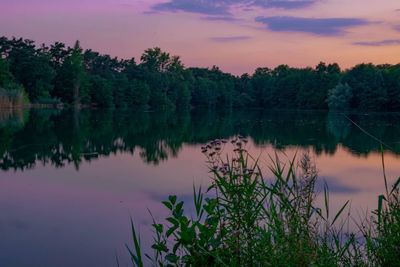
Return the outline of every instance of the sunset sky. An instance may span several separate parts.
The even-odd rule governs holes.
[[[70,45],[78,38],[84,48],[91,48],[98,51],[123,58],[135,57],[137,62],[145,48],[158,46],[172,54],[180,55],[186,66],[209,67],[217,64],[222,70],[238,74],[246,72],[252,73],[256,67],[274,67],[280,64],[286,64],[297,67],[306,66],[315,66],[320,61],[337,62],[344,68],[363,62],[384,63],[400,63],[400,0],[394,0],[0,0],[0,35],[22,37],[49,44],[59,40]]]

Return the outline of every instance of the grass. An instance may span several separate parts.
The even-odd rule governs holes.
[[[152,247],[153,255],[143,255],[139,237],[132,222],[132,233],[133,247],[127,247],[134,266],[152,265],[157,266],[400,266],[400,229],[399,178],[392,188],[388,186],[385,174],[384,178],[386,193],[378,197],[378,208],[359,224],[359,231],[350,234],[346,226],[352,218],[349,214],[349,202],[344,203],[338,211],[332,212],[329,207],[329,189],[326,184],[323,193],[324,204],[320,207],[316,205],[317,193],[315,187],[318,176],[317,170],[307,154],[303,155],[297,160],[297,156],[285,163],[280,160],[277,155],[271,156],[269,169],[273,175],[273,181],[267,180],[258,158],[254,158],[244,149],[247,141],[244,137],[239,136],[231,141],[234,147],[232,157],[223,157],[222,152],[227,140],[214,140],[201,149],[206,156],[213,184],[204,192],[201,188],[193,188],[193,200],[195,211],[190,217],[183,212],[185,204],[175,196],[170,196],[163,204],[169,211],[169,215],[162,224],[153,220],[154,240]],[[384,163],[382,154],[383,170]]]

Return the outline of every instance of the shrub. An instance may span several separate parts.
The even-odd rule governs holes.
[[[353,96],[352,88],[346,83],[346,84],[339,83],[337,86],[332,89],[328,91],[328,96],[327,101],[329,109],[330,110],[345,110],[349,109],[350,105],[350,102]]]

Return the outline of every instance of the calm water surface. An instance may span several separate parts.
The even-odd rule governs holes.
[[[308,152],[316,163],[320,176],[318,188],[322,189],[323,181],[327,182],[331,191],[331,205],[334,210],[350,198],[354,217],[376,207],[376,198],[383,190],[380,144],[358,128],[342,115],[317,112],[268,111],[216,112],[207,111],[150,113],[111,111],[77,111],[33,110],[21,112],[0,111],[0,266],[116,266],[115,256],[119,257],[122,266],[126,266],[128,261],[124,244],[130,241],[129,219],[131,215],[140,229],[143,245],[148,244],[150,234],[148,225],[151,221],[147,209],[151,210],[157,219],[166,213],[159,202],[172,193],[191,203],[192,185],[207,185],[209,181],[205,159],[200,150],[203,144],[216,138],[229,138],[237,134],[249,136],[248,150],[255,155],[260,155],[265,166],[269,163],[268,156],[276,151],[284,159],[300,152]],[[393,181],[400,175],[400,114],[347,114],[353,121],[386,144],[385,160],[388,177]],[[229,153],[231,149],[228,144],[224,152]]]

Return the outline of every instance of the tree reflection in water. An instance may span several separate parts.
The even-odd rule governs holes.
[[[342,114],[325,112],[254,110],[227,111],[205,110],[157,112],[146,112],[127,110],[43,110],[33,109],[29,111],[0,112],[0,168],[4,170],[22,170],[34,168],[38,163],[54,165],[59,168],[73,163],[77,170],[82,162],[87,162],[118,153],[138,153],[144,162],[156,165],[172,157],[177,157],[184,143],[195,144],[202,144],[217,138],[227,138],[239,134],[250,136],[256,145],[270,144],[277,149],[283,149],[289,146],[310,147],[318,154],[334,154],[340,144],[356,155],[363,156],[380,150],[380,144],[363,133]],[[370,133],[391,146],[392,153],[400,154],[399,129],[400,114],[376,114],[348,114],[350,118]]]

